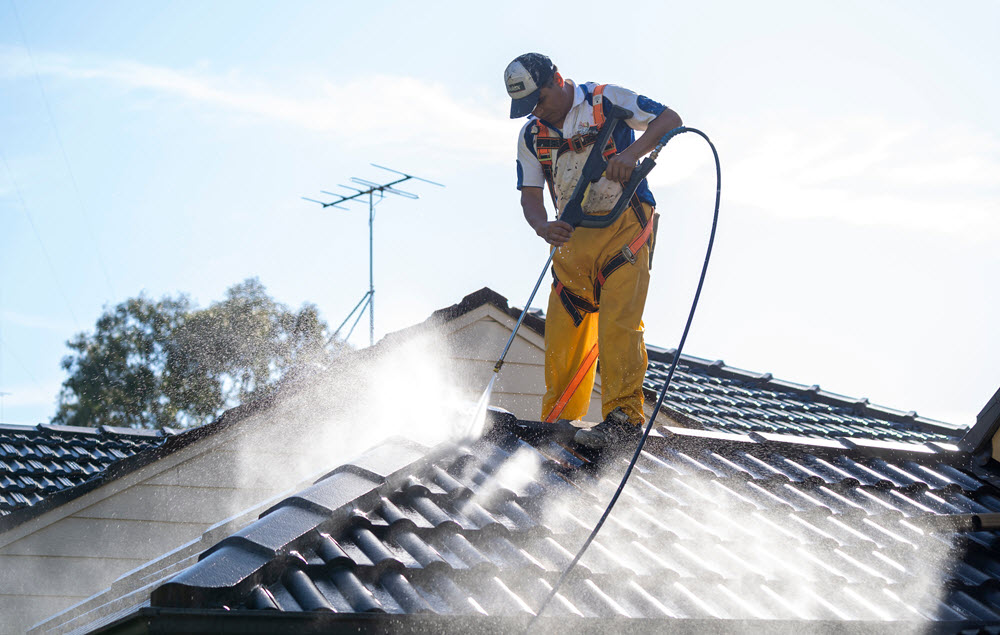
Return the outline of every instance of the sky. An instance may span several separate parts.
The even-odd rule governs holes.
[[[529,50],[547,53],[569,79],[620,84],[668,105],[717,144],[722,166],[722,214],[708,278],[685,352],[951,423],[970,424],[1000,385],[1000,249],[1000,89],[995,81],[1000,3],[986,0],[951,3],[908,1],[633,3],[625,16],[605,2],[500,3],[214,2],[0,0],[0,393],[0,422],[45,423],[55,412],[67,339],[92,328],[102,311],[142,292],[153,298],[184,293],[205,307],[243,279],[258,276],[273,297],[292,308],[314,302],[329,325],[338,325],[368,289],[368,217],[362,204],[343,212],[304,201],[358,177],[382,183],[395,177],[373,163],[445,184],[407,183],[417,200],[389,196],[376,207],[375,256],[375,337],[409,326],[487,285],[522,307],[543,267],[548,249],[523,221],[515,187],[515,138],[522,122],[511,120],[501,72],[511,59]],[[670,141],[649,179],[662,217],[645,320],[647,343],[676,347],[704,255],[714,196],[714,166],[706,144],[690,133]],[[368,345],[367,315],[350,342]]]

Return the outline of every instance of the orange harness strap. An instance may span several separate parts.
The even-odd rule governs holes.
[[[556,421],[574,394],[586,375],[598,358],[598,344],[595,343],[582,362],[577,371],[546,417],[544,421],[550,423]]]
[[[593,145],[597,138],[599,129],[603,126],[606,120],[603,104],[603,94],[606,84],[595,86],[593,93],[587,97],[591,103],[594,123],[590,130],[567,139],[554,134],[540,120],[536,120],[533,128],[535,153],[542,167],[544,179],[548,186],[554,207],[557,207],[557,199],[554,184],[554,173],[555,169],[553,154],[557,155],[569,150],[580,152]],[[607,145],[602,151],[604,157],[609,158],[617,153],[614,139],[610,138]]]
[[[615,271],[626,263],[635,264],[636,254],[651,237],[654,229],[654,218],[645,219],[641,210],[642,208],[634,196],[631,205],[643,223],[642,230],[629,244],[624,247],[602,267],[597,276],[597,282],[595,286],[595,299],[599,304],[600,298],[600,292],[608,277]]]

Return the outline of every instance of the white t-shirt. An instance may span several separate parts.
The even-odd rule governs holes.
[[[657,102],[622,87],[608,83],[603,90],[603,99],[634,113],[631,118],[624,120],[625,126],[619,123],[613,135],[617,152],[623,151],[634,139],[634,130],[645,131],[648,125],[665,107]],[[592,146],[588,146],[581,152],[553,150],[553,172],[557,203],[557,210],[561,211],[572,194]],[[543,170],[534,150],[534,129],[537,119],[530,115],[518,137],[517,154],[517,189],[524,187],[546,187]],[[574,85],[574,102],[566,116],[561,130],[543,121],[544,125],[552,132],[566,138],[579,134],[586,134],[594,125],[594,109],[587,99],[599,84],[589,82],[582,85]],[[583,210],[587,213],[597,213],[609,211],[621,195],[622,186],[603,177],[592,186]],[[640,200],[656,205],[644,180],[637,190]],[[605,103],[605,115],[611,111]]]

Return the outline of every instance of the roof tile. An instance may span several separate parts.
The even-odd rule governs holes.
[[[982,513],[1000,508],[1000,491],[974,476],[941,461],[945,457],[883,443],[854,448],[845,445],[789,443],[784,434],[773,438],[665,430],[641,457],[621,504],[549,609],[552,616],[674,618],[901,620],[923,614],[928,619],[983,619],[1000,610],[1000,598],[992,599],[993,580],[1000,578],[997,531],[960,535],[927,533],[923,519],[944,514]],[[188,597],[200,596],[202,605],[257,606],[293,610],[374,611],[509,616],[532,612],[586,535],[617,482],[616,470],[604,475],[586,457],[564,458],[552,436],[510,437],[529,428],[520,421],[498,437],[455,452],[436,450],[436,458],[393,469],[395,486],[364,481],[377,494],[342,503],[365,513],[338,513],[329,506],[308,508],[318,517],[286,535],[268,526],[281,524],[273,511],[238,536],[272,532],[274,557],[267,566],[239,554],[243,570],[227,588],[206,588],[191,574],[170,582],[189,586]],[[943,575],[950,590],[942,605],[918,584],[925,571]],[[523,484],[513,489],[500,484],[509,465],[519,466]],[[331,485],[358,475],[340,471],[313,486]],[[166,605],[171,595],[154,591],[154,605]],[[304,558],[280,560],[291,549],[302,553]],[[219,549],[189,571],[205,568]],[[220,545],[230,553],[234,545],[228,538]]]

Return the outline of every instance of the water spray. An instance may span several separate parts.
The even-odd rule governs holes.
[[[699,130],[682,126],[671,130],[662,137],[652,153],[637,166],[624,189],[622,197],[616,205],[615,210],[625,205],[638,185],[655,165],[655,160],[662,149],[670,139],[682,133],[691,132],[703,138],[711,148],[715,162],[717,182],[713,219],[704,261],[697,287],[683,332],[663,387],[660,392],[656,404],[620,483],[601,517],[577,553],[558,579],[527,626],[525,632],[529,632],[566,579],[592,543],[609,516],[625,487],[638,460],[668,391],[688,335],[702,290],[714,243],[718,221],[721,192],[721,168],[716,148],[707,135]],[[612,217],[613,211],[605,216]]]

